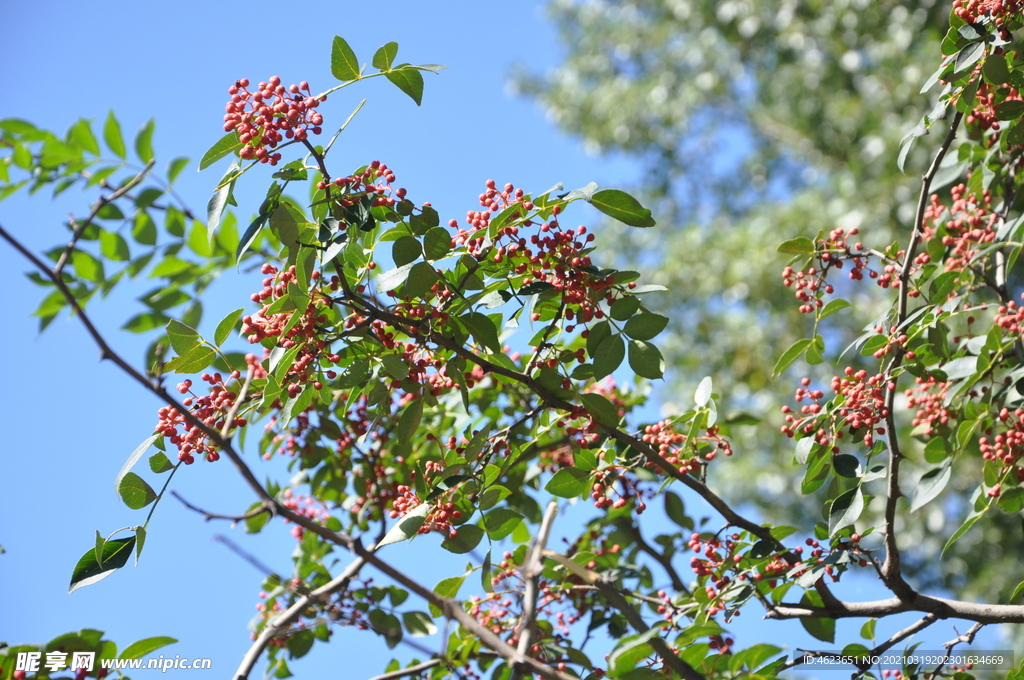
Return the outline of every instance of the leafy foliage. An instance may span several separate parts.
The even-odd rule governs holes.
[[[840,617],[876,618],[919,611],[921,629],[938,619],[938,604],[908,583],[901,566],[898,524],[943,495],[956,460],[974,470],[972,507],[947,549],[994,513],[1017,514],[1024,508],[1023,314],[1010,285],[1024,224],[1016,177],[1024,64],[1012,47],[1021,9],[1001,4],[987,14],[950,16],[938,104],[921,125],[945,122],[916,212],[896,243],[862,244],[856,225],[786,239],[779,250],[792,258],[782,275],[813,328],[779,356],[773,373],[782,375],[799,360],[820,366],[859,305],[834,297],[837,271],[875,282],[889,305],[852,345],[862,358],[823,384],[804,377],[784,415],[782,434],[793,439],[804,492],[824,517],[801,542],[797,527],[752,521],[715,493],[708,471],[730,472],[734,432],[760,423],[749,415],[719,413],[722,385],[717,376],[702,376],[689,404],[657,423],[644,420],[645,381],[662,379],[666,363],[657,344],[671,321],[654,310],[660,286],[642,283],[638,271],[597,266],[600,243],[585,226],[569,227],[565,216],[581,200],[631,227],[657,228],[652,212],[624,190],[596,188],[534,192],[489,180],[465,220],[443,221],[432,205],[399,186],[395,170],[377,159],[356,169],[338,168],[330,149],[310,142],[327,118],[315,110],[327,95],[367,76],[347,41],[334,38],[330,70],[343,84],[313,97],[307,85],[238,82],[230,88],[229,133],[205,154],[202,167],[236,155],[214,190],[205,224],[172,203],[166,184],[151,185],[153,124],[141,129],[133,146],[146,168],[134,173],[98,158],[98,141],[82,121],[62,139],[22,121],[0,121],[4,191],[98,184],[102,195],[86,218],[70,220],[71,241],[38,259],[1,227],[0,235],[29,258],[47,295],[39,308],[44,327],[64,306],[75,310],[92,337],[131,379],[163,401],[156,428],[129,457],[114,483],[126,506],[149,511],[144,522],[95,539],[72,572],[71,590],[97,582],[142,553],[149,523],[174,475],[196,463],[229,457],[257,498],[232,519],[256,533],[280,516],[295,527],[294,574],[266,579],[253,649],[239,675],[265,650],[271,676],[288,677],[287,659],[303,657],[337,625],[371,631],[393,648],[408,637],[437,635],[443,617],[452,623],[443,652],[404,670],[451,678],[461,666],[494,677],[771,678],[812,658],[780,656],[779,646],[734,639],[727,626],[755,601],[771,619],[798,618],[811,636],[833,645]],[[157,335],[140,372],[110,349],[84,309],[88,299],[144,272],[167,283],[139,298],[152,310],[128,321],[126,329]],[[441,550],[468,558],[467,566],[430,589],[390,560],[394,544],[436,534]],[[212,336],[200,332],[202,292],[214,277],[237,268],[263,275],[245,308],[220,311]],[[419,105],[427,66],[393,65],[399,45],[387,42],[370,63]],[[844,603],[829,588],[852,569],[875,575],[895,596],[879,603]],[[294,155],[271,175],[265,197],[240,237],[234,188]],[[594,505],[594,518],[557,551],[550,537],[564,499]],[[941,617],[1023,623],[1024,605],[991,608],[944,599]],[[246,446],[264,458],[287,457],[296,477],[264,484],[239,453]],[[921,440],[927,463],[909,509],[900,503],[909,441]],[[678,487],[710,504],[726,525],[715,532],[688,512]],[[643,515],[657,495],[674,526],[646,541]],[[120,126],[112,114],[104,126],[103,141],[117,157],[126,158]],[[931,193],[946,157],[958,159],[948,196]],[[915,416],[908,434],[896,426],[899,383]],[[618,641],[606,657],[586,644],[599,628]],[[170,638],[135,642],[121,658],[147,654]],[[901,633],[873,648],[846,646],[870,657],[903,639]],[[112,658],[98,630],[77,637]],[[686,549],[693,578],[684,580],[675,563]],[[363,569],[385,574],[385,586],[363,576]],[[964,668],[928,671],[971,678]],[[178,373],[176,397],[161,387]],[[134,466],[152,449],[148,473]],[[133,244],[108,223],[128,226]],[[158,492],[142,475],[165,479]]]

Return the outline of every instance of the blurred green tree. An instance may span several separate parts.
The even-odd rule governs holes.
[[[550,118],[597,154],[618,154],[637,160],[645,171],[635,190],[654,209],[660,223],[678,227],[656,233],[619,228],[622,257],[632,266],[642,265],[673,292],[666,359],[673,368],[663,395],[671,412],[673,394],[688,395],[703,376],[711,374],[731,409],[781,423],[777,403],[792,381],[772,378],[774,361],[795,341],[811,334],[811,323],[779,276],[787,258],[764,245],[837,228],[856,228],[874,242],[888,242],[912,228],[918,181],[928,156],[911,152],[902,173],[895,162],[901,139],[931,109],[938,91],[920,92],[929,75],[920,65],[935,62],[937,45],[948,26],[949,5],[928,0],[765,1],[761,0],[553,0],[547,8],[566,52],[563,64],[543,75],[516,68],[511,75],[515,89],[541,106]],[[739,428],[733,435],[744,455],[734,463],[758,474],[744,474],[732,466],[719,482],[734,500],[749,499],[774,520],[809,526],[820,517],[811,497],[799,494],[800,468],[791,465],[793,443],[782,435],[766,440],[762,428]],[[982,536],[958,543],[942,563],[909,557],[907,566],[921,585],[941,585],[964,597],[1008,597],[1017,582],[1007,560],[1016,560],[1016,550],[1001,546],[1020,543],[1021,523],[1012,515],[990,518],[984,555],[975,549]],[[920,558],[942,548],[941,527],[959,522],[978,473],[966,470],[952,482],[963,490],[962,503],[930,506],[925,522],[903,528]],[[881,288],[852,282],[842,293],[869,324],[882,309]],[[862,360],[855,351],[839,356],[852,337],[831,338],[819,378]],[[789,371],[791,376],[816,375],[802,360]]]

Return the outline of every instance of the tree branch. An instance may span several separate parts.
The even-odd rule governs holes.
[[[887,498],[884,513],[884,545],[887,553],[881,569],[882,581],[901,600],[914,599],[915,592],[902,576],[901,560],[895,532],[895,519],[898,500],[902,495],[899,485],[900,464],[904,456],[900,449],[895,420],[895,407],[896,389],[887,391],[885,404],[887,413],[885,418],[889,456],[887,483]],[[924,216],[930,192],[930,187],[943,159],[955,138],[964,113],[958,111],[951,123],[947,134],[923,178],[912,232],[898,276],[900,284],[898,299],[896,326],[901,328],[908,315],[909,282],[918,242],[922,236]],[[886,370],[888,380],[896,381],[894,373],[901,365],[906,352],[899,348]]]
[[[525,583],[523,614],[518,628],[519,638],[517,650],[520,655],[528,655],[533,642],[534,622],[537,611],[537,603],[539,596],[539,577],[543,570],[542,557],[548,541],[553,521],[558,512],[558,503],[552,500],[547,507],[535,541],[525,558],[522,572]],[[520,668],[516,666],[511,673],[510,680],[519,680],[522,672]]]
[[[639,612],[625,598],[613,581],[605,576],[586,568],[563,555],[550,551],[545,551],[544,555],[550,557],[580,578],[588,585],[597,589],[611,606],[620,611],[637,633],[645,633],[650,629]],[[654,636],[648,642],[662,658],[665,664],[677,675],[688,680],[705,680],[705,676],[699,672],[678,656],[660,636]]]
[[[435,658],[419,664],[387,673],[381,674],[373,677],[368,680],[393,680],[411,675],[415,675],[439,665],[443,662],[441,658]]]

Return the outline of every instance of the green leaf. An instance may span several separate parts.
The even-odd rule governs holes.
[[[398,425],[396,426],[395,433],[398,442],[410,442],[418,429],[421,421],[424,407],[424,398],[416,398],[402,410]]]
[[[594,374],[594,380],[600,380],[614,372],[619,366],[625,357],[625,344],[621,334],[616,333],[607,336],[600,343],[593,354]]]
[[[185,157],[178,157],[171,161],[168,165],[167,171],[166,171],[168,182],[173,183],[179,175],[189,163],[190,159]]]
[[[620,321],[624,321],[628,319],[637,312],[641,304],[639,298],[631,295],[617,299],[609,307],[609,316],[613,319]]]
[[[150,654],[156,650],[171,644],[178,643],[177,639],[165,636],[158,636],[137,641],[127,646],[118,657],[120,659],[137,659]]]
[[[358,60],[354,52],[345,40],[339,36],[335,36],[333,40],[331,58],[331,71],[333,76],[341,81],[353,81],[360,79],[360,72]]]
[[[431,618],[427,613],[414,611],[409,611],[402,614],[402,619],[406,629],[411,636],[415,637],[428,636],[437,633],[437,628]]]
[[[103,134],[104,140],[109,149],[117,156],[122,159],[126,159],[126,149],[119,123],[111,110],[108,115],[104,125]]]
[[[476,312],[470,312],[459,317],[459,320],[466,325],[476,342],[497,354],[502,352],[502,348],[494,321],[482,313]]]
[[[238,140],[238,136],[233,130],[224,135],[207,150],[202,157],[199,165],[198,170],[202,171],[222,158],[240,149],[244,145]]]
[[[959,52],[956,58],[955,64],[953,69],[954,73],[958,73],[972,66],[982,57],[985,52],[985,42],[976,42],[968,45]]]
[[[511,534],[519,523],[523,520],[523,516],[519,513],[506,508],[497,508],[484,515],[484,524],[488,537],[493,540],[502,540]]]
[[[652,344],[639,340],[630,340],[629,346],[628,359],[631,369],[639,376],[650,379],[661,379],[664,373],[665,363],[660,351]]]
[[[166,363],[164,367],[164,371],[172,371],[179,374],[190,374],[197,373],[211,366],[216,357],[216,352],[213,348],[204,346],[198,346],[188,353],[174,358]]]
[[[954,359],[943,365],[940,368],[946,375],[948,381],[969,377],[977,372],[977,368],[978,356],[967,356]]]
[[[875,636],[875,630],[877,619],[870,619],[862,626],[859,633],[861,638],[868,640],[873,640]]]
[[[123,465],[115,479],[115,493],[120,494],[121,484],[122,480],[130,471],[133,467],[159,437],[160,435],[154,434],[143,441],[132,453]]]
[[[651,340],[663,331],[667,325],[669,321],[667,317],[652,313],[638,313],[627,320],[624,326],[623,331],[626,335],[636,340]]]
[[[99,283],[103,282],[105,278],[103,265],[101,261],[86,251],[77,249],[73,251],[71,259],[77,275],[86,280]]]
[[[423,248],[425,255],[428,260],[437,260],[443,258],[448,255],[452,247],[452,240],[450,232],[446,229],[442,227],[433,227],[424,235]]]
[[[795,254],[810,255],[815,252],[815,248],[814,244],[809,238],[803,237],[799,237],[785,241],[777,247],[777,252]]]
[[[419,529],[425,521],[426,517],[432,509],[430,505],[426,503],[422,503],[398,520],[381,541],[377,545],[377,549],[386,545],[407,540],[416,536]]]
[[[910,511],[914,512],[922,507],[941,493],[947,484],[951,476],[951,465],[948,460],[946,465],[928,471],[922,476],[913,495]]]
[[[97,156],[101,154],[98,143],[91,129],[90,121],[84,119],[80,119],[69,129],[67,137],[69,142],[90,153]]]
[[[222,179],[220,188],[216,190],[208,202],[207,209],[207,227],[209,239],[212,243],[214,235],[223,215],[225,207],[230,202],[235,180],[225,181],[236,173],[238,166],[233,162]],[[253,236],[247,233],[246,237],[241,241],[248,248],[248,242]],[[236,259],[240,258],[243,248],[236,254]],[[261,219],[265,221],[266,217],[262,215],[256,219]]]
[[[580,497],[590,490],[592,484],[590,474],[585,471],[575,468],[566,467],[558,470],[545,486],[545,490],[555,496],[566,498]]]
[[[240,262],[243,255],[255,241],[263,227],[269,219],[269,215],[259,215],[250,224],[239,241],[235,256],[236,262]],[[213,236],[213,232],[211,229],[210,233],[211,239]]]
[[[157,499],[157,495],[150,485],[144,480],[136,474],[132,472],[128,472],[123,477],[120,482],[118,489],[122,501],[131,509],[140,509],[148,505]]]
[[[853,304],[844,299],[839,298],[829,301],[821,311],[818,316],[819,319],[823,319],[836,313],[844,309],[852,306]]]
[[[712,379],[709,375],[700,382],[695,392],[694,399],[697,407],[701,408],[707,405],[711,398],[713,386]]]
[[[424,86],[423,74],[417,70],[399,67],[395,70],[387,71],[385,77],[405,93],[413,99],[417,106],[421,105]]]
[[[389,70],[396,56],[399,47],[398,43],[393,41],[387,43],[379,48],[375,53],[372,59],[372,65],[379,70],[384,71]]]
[[[947,541],[943,548],[942,555],[961,537],[970,530],[977,521],[986,513],[990,506],[986,505],[979,511],[973,511],[962,524]]]
[[[827,618],[801,618],[800,621],[805,630],[811,635],[817,639],[829,643],[834,643],[835,637],[835,630],[836,624],[835,619]],[[814,606],[821,606],[820,596],[814,591],[805,593],[799,604]]]
[[[242,315],[244,308],[239,308],[225,316],[218,324],[215,330],[214,337],[214,343],[218,346],[222,345],[234,329]]]
[[[792,365],[812,344],[813,340],[809,338],[802,338],[794,343],[790,348],[786,350],[776,363],[773,372],[773,379],[777,377]]]
[[[378,291],[385,293],[394,289],[405,283],[413,266],[413,263],[407,263],[383,273],[376,277],[376,283]]]
[[[842,528],[852,525],[860,516],[864,508],[864,498],[859,485],[837,497],[833,502],[829,512],[829,537],[833,536]]]
[[[166,326],[166,330],[171,345],[175,352],[180,355],[187,354],[200,344],[201,340],[198,332],[194,329],[177,320],[172,319]]]
[[[619,409],[608,399],[600,394],[592,393],[584,393],[579,395],[584,406],[593,418],[600,423],[612,427],[617,426],[621,418],[619,414]]]
[[[634,669],[640,661],[653,653],[653,648],[649,645],[650,640],[661,633],[663,628],[659,625],[655,625],[644,632],[640,634],[622,638],[610,654],[608,661],[608,673],[610,677],[615,677]]]
[[[693,521],[686,515],[683,501],[677,494],[671,491],[666,491],[664,496],[665,500],[665,510],[666,514],[670,520],[679,526],[685,529],[693,529]]]
[[[398,644],[402,637],[402,630],[400,621],[395,615],[380,609],[373,609],[369,612],[368,619],[370,624],[373,629],[384,637],[389,648],[392,648]]]
[[[126,240],[118,233],[104,230],[100,235],[100,244],[101,254],[106,258],[113,261],[127,261],[131,259],[129,246]]]
[[[457,532],[454,538],[448,538],[443,541],[441,547],[446,550],[455,554],[463,554],[471,551],[479,544],[484,535],[484,530],[474,524],[465,524],[457,528]]]
[[[396,354],[387,354],[380,360],[385,371],[392,377],[398,380],[402,380],[408,376],[410,369],[408,363],[403,357]]]
[[[651,211],[641,205],[639,201],[626,192],[615,189],[604,189],[595,192],[589,200],[599,211],[629,226],[645,228],[656,226],[656,222],[651,215]]]
[[[110,540],[105,542],[102,552],[102,567],[97,560],[95,548],[91,548],[80,558],[73,571],[69,589],[69,594],[80,588],[96,583],[123,566],[131,555],[137,539],[133,536],[128,538]]]
[[[410,235],[404,235],[394,241],[392,245],[392,258],[396,266],[406,265],[419,259],[423,252],[422,245],[418,239]]]
[[[162,452],[158,451],[148,459],[149,466],[152,472],[159,474],[173,469],[173,465],[166,455]]]
[[[494,485],[485,489],[480,496],[479,506],[482,511],[489,510],[506,498],[511,495],[511,491],[506,487],[498,485]]]
[[[134,552],[135,554],[135,566],[137,567],[143,550],[147,534],[145,526],[137,526],[135,529],[136,543]]]
[[[151,118],[145,125],[141,127],[135,138],[135,151],[139,158],[145,163],[149,163],[154,157],[154,152],[152,146],[152,140],[155,128],[155,120]]]

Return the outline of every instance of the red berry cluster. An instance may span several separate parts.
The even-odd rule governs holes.
[[[254,344],[269,338],[278,338],[278,345],[286,349],[299,345],[303,346],[288,371],[285,388],[289,397],[296,397],[308,382],[316,389],[322,389],[317,361],[327,348],[327,343],[319,337],[319,326],[327,322],[324,312],[328,302],[324,296],[315,293],[310,297],[303,315],[298,323],[292,323],[292,312],[272,312],[271,308],[278,299],[289,297],[289,289],[296,284],[305,291],[304,282],[299,282],[294,265],[284,272],[266,262],[260,271],[268,277],[263,280],[263,290],[250,296],[254,302],[263,303],[263,307],[254,315],[245,315],[242,320],[242,332],[248,335],[249,342]],[[330,290],[337,290],[338,282],[334,279],[325,286]],[[315,282],[320,280],[320,271],[313,271],[310,278]],[[325,377],[332,379],[337,376],[335,371],[328,370]]]
[[[407,190],[403,188],[393,189],[392,185],[396,180],[396,174],[385,164],[378,160],[374,160],[359,173],[344,177],[339,177],[329,181],[325,178],[320,180],[317,184],[318,189],[324,190],[331,186],[345,189],[343,195],[338,199],[337,204],[344,208],[358,203],[363,196],[375,196],[373,206],[394,206],[397,200],[403,200],[407,194]]]
[[[855,371],[852,367],[846,367],[843,377],[832,377],[831,386],[836,395],[844,398],[843,402],[829,417],[831,421],[828,429],[819,426],[821,407],[820,401],[824,396],[823,391],[806,389],[810,384],[809,378],[802,378],[802,387],[797,388],[794,399],[798,402],[810,401],[801,407],[801,418],[796,417],[789,406],[782,407],[786,423],[780,430],[790,438],[799,433],[814,436],[817,444],[824,446],[832,445],[844,435],[839,429],[847,425],[854,430],[867,428],[862,440],[866,446],[873,446],[875,434],[885,434],[884,422],[889,413],[886,407],[886,391],[895,390],[895,382],[885,380],[883,373],[868,377],[866,370]],[[839,452],[836,445],[832,452]]]
[[[1022,97],[1016,88],[1005,86],[999,86],[999,101],[997,102],[997,89],[982,78],[978,78],[979,85],[973,110],[966,116],[965,123],[969,126],[975,126],[982,132],[989,130],[999,131],[1001,126],[996,113],[996,105],[1005,101],[1021,101]],[[996,54],[988,58],[1001,58],[1001,49]],[[994,135],[990,140],[991,146],[997,139]]]
[[[795,296],[801,303],[798,310],[802,313],[810,313],[824,306],[823,294],[833,294],[835,288],[826,282],[828,273],[833,268],[842,270],[846,262],[851,263],[850,280],[862,280],[866,270],[870,279],[877,279],[878,285],[885,287],[893,286],[898,287],[899,281],[893,277],[897,267],[891,263],[885,266],[884,273],[880,276],[878,271],[870,268],[870,254],[866,252],[862,243],[858,242],[851,245],[848,240],[859,233],[858,228],[854,227],[847,230],[837,228],[831,231],[827,239],[819,239],[815,245],[815,252],[819,266],[810,267],[805,270],[796,270],[791,266],[785,267],[782,273],[783,283],[786,287],[794,288]]]
[[[213,462],[219,459],[220,455],[215,446],[209,442],[206,433],[194,425],[189,425],[183,413],[176,408],[165,405],[158,410],[158,423],[154,432],[167,438],[169,442],[178,448],[178,459],[188,465],[193,463],[196,455],[205,456],[207,461]],[[193,415],[210,428],[220,431],[224,426],[224,420],[232,409],[238,396],[237,392],[228,389],[220,372],[212,374],[205,372],[200,378],[210,385],[210,394],[200,397],[191,391],[193,381],[188,379],[177,385],[177,392],[190,395],[181,403],[191,410]],[[255,355],[249,354],[245,358],[252,371],[263,371]],[[237,415],[231,425],[232,428],[244,427],[247,423],[246,418]],[[228,378],[237,380],[240,376],[240,371],[235,371]]]
[[[1021,465],[1021,459],[1024,454],[1024,409],[1019,408],[1012,411],[1004,406],[997,416],[999,422],[996,426],[1003,430],[996,433],[995,426],[986,430],[986,436],[981,437],[978,441],[983,460],[995,462],[999,467],[999,478],[1005,482],[1007,475],[1012,475],[1010,482],[1016,484],[1024,483],[1024,469]],[[998,497],[1002,489],[1002,484],[997,483],[987,492],[990,497]]]
[[[643,514],[647,507],[642,497],[646,494],[640,490],[634,479],[625,474],[616,474],[614,468],[607,468],[593,473],[594,482],[592,486],[590,496],[594,503],[595,508],[600,509],[611,507],[617,509],[625,507],[631,500],[636,499],[636,511],[637,515]],[[612,496],[619,496],[614,501]]]
[[[997,312],[994,317],[994,324],[1013,334],[1021,334],[1024,329],[1024,305],[1020,305],[1013,300],[1009,300],[1006,304],[998,307]],[[1024,294],[1020,297],[1024,300]]]
[[[941,428],[945,428],[951,420],[956,418],[956,412],[947,408],[946,400],[949,387],[949,383],[936,381],[932,376],[925,379],[919,377],[915,379],[917,386],[905,391],[908,409],[917,409],[912,425],[916,428],[921,428],[920,433],[924,436],[930,437]]]
[[[695,437],[695,441],[687,443],[687,435],[676,431],[674,421],[666,419],[645,427],[642,437],[643,441],[657,447],[659,453],[668,463],[679,466],[677,471],[681,474],[695,473],[700,469],[702,462],[713,461],[719,451],[728,457],[732,455],[731,443],[721,436],[717,426],[709,427],[703,436]],[[702,445],[710,445],[712,449],[701,454]]]
[[[458,521],[462,516],[461,511],[457,510],[453,502],[444,502],[431,509],[422,525],[417,530],[417,534],[425,534],[435,531],[449,538],[457,537],[458,529],[452,525],[452,521]],[[393,510],[389,513],[392,519],[403,517],[415,508],[422,504],[415,491],[404,485],[400,485],[396,488],[399,495],[393,500]]]
[[[926,241],[936,236],[943,225],[947,233],[941,238],[942,244],[951,250],[945,259],[945,271],[965,271],[975,264],[978,250],[985,244],[993,242],[996,237],[996,225],[1000,216],[990,210],[991,194],[987,188],[980,199],[974,194],[966,194],[966,185],[962,183],[950,190],[953,202],[948,209],[942,204],[936,194],[932,195],[924,213],[923,226],[923,237]]]
[[[539,225],[532,218],[500,228],[492,241],[486,234],[493,211],[519,206],[519,210],[510,220],[527,216],[535,207],[531,201],[526,201],[524,192],[507,183],[500,192],[493,180],[487,180],[485,192],[480,195],[480,204],[485,210],[467,212],[468,230],[460,229],[457,220],[451,220],[448,225],[457,231],[452,244],[464,244],[468,252],[479,261],[507,262],[515,275],[526,275],[521,284],[546,283],[561,293],[566,306],[565,315],[566,320],[588,323],[594,319],[604,318],[605,314],[600,305],[601,299],[614,300],[613,279],[599,277],[589,269],[592,265],[587,244],[594,240],[594,234],[588,234],[585,226],[564,230],[556,219],[562,208],[556,205],[551,208],[552,219]],[[522,228],[537,226],[537,232],[527,237],[520,233]],[[542,314],[535,312],[532,320],[539,320]],[[566,330],[570,333],[575,327],[569,326]]]
[[[316,98],[311,95],[308,83],[304,81],[298,85],[282,86],[280,77],[274,76],[266,82],[260,82],[254,92],[248,91],[249,79],[241,79],[227,90],[231,97],[225,108],[224,131],[236,131],[242,147],[239,154],[242,159],[255,159],[275,166],[281,160],[281,153],[272,151],[285,139],[305,140],[310,132],[320,135],[323,116],[314,109],[327,97]]]
[[[322,524],[331,518],[330,512],[322,501],[311,496],[300,494],[295,494],[290,488],[283,491],[284,498],[283,505],[302,516]],[[294,526],[291,531],[292,535],[299,541],[303,538],[305,530],[302,526]],[[291,520],[285,519],[286,524]]]
[[[1024,7],[1024,0],[953,0],[953,12],[959,17],[968,23],[977,23],[979,19],[986,16],[991,17],[997,26],[1001,26],[1008,20],[1015,18],[1020,18],[1021,12]]]
[[[709,599],[715,600],[734,579],[746,580],[747,574],[741,573],[740,564],[744,558],[736,552],[739,547],[736,542],[740,540],[740,534],[733,534],[723,541],[716,535],[703,540],[699,533],[693,533],[687,544],[698,556],[691,558],[690,567],[698,577],[707,577],[704,586],[705,593]],[[713,616],[727,607],[724,602],[715,602],[707,610],[709,615]]]
[[[878,374],[868,377],[866,370],[855,371],[852,367],[846,367],[844,377],[833,377],[831,385],[836,394],[845,397],[845,402],[837,411],[838,415],[855,430],[867,427],[863,440],[865,446],[872,446],[874,434],[885,435],[884,422],[889,413],[886,405],[886,391],[894,391],[896,382],[886,380],[884,374]]]

